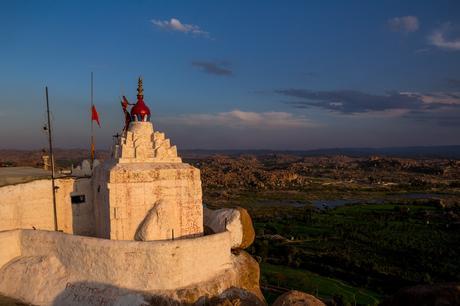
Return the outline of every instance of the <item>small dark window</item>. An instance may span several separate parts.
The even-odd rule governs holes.
[[[78,204],[85,203],[85,195],[73,195],[75,196],[71,196],[71,203],[74,204]]]

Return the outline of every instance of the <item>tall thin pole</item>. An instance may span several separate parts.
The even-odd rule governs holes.
[[[54,228],[56,232],[58,230],[57,217],[56,197],[55,190],[56,192],[55,181],[55,166],[53,150],[52,139],[52,130],[50,116],[49,99],[48,92],[48,88],[47,86],[45,87],[46,99],[47,112],[48,132],[49,150],[50,154],[51,164],[51,170],[52,192],[53,205],[54,221]]]
[[[92,114],[94,105],[93,102],[93,72],[91,72],[91,94],[90,92],[91,98],[91,106],[90,110],[91,126],[91,153],[90,166],[92,170],[94,162],[95,154],[94,140],[93,125],[93,121]]]

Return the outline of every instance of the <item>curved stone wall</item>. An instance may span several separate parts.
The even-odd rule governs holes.
[[[20,236],[20,230],[13,230],[9,231],[0,231],[0,268],[8,262],[13,259],[21,255]]]
[[[0,232],[0,279],[3,268],[11,264],[17,264],[18,260],[12,261],[8,260],[37,256],[54,256],[60,261],[67,272],[68,278],[64,281],[73,282],[80,280],[111,284],[121,287],[149,291],[168,290],[180,288],[207,281],[222,273],[226,270],[232,268],[230,232],[225,232],[196,238],[145,242],[110,240],[71,235],[57,232],[34,230],[15,230],[11,231]]]

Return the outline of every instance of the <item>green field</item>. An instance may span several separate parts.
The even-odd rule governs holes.
[[[203,201],[212,209],[241,206],[247,209],[252,218],[256,232],[256,240],[247,250],[261,263],[262,281],[266,288],[264,292],[270,301],[285,290],[298,289],[312,293],[326,300],[334,299],[336,305],[349,304],[371,304],[395,293],[402,288],[422,284],[435,284],[449,282],[460,282],[460,165],[458,160],[435,158],[403,158],[375,156],[360,157],[344,156],[308,156],[278,153],[263,155],[219,156],[212,158],[197,160],[203,179]]]
[[[441,282],[460,281],[460,265],[458,261],[460,232],[449,216],[456,215],[460,212],[457,207],[447,209],[428,201],[409,200],[392,203],[348,205],[320,211],[307,207],[248,207],[254,217],[257,239],[249,251],[261,261],[263,280],[267,284],[310,292],[326,299],[339,298],[347,304],[374,304],[383,297],[392,294],[400,288],[417,284],[428,284]]]
[[[267,284],[285,288],[293,289],[309,293],[323,299],[330,299],[333,297],[340,298],[344,303],[352,305],[356,304],[369,305],[377,305],[382,296],[372,291],[351,286],[339,280],[319,275],[305,270],[288,268],[287,267],[274,265],[263,263],[261,267],[262,274],[261,279],[262,285]],[[268,292],[267,299],[275,297]]]

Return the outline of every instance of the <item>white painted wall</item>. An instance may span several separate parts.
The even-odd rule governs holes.
[[[43,179],[25,183],[0,187],[0,231],[15,229],[33,229],[54,230],[54,220],[53,205],[51,187],[51,180],[47,179]],[[94,232],[94,217],[92,199],[91,180],[88,178],[77,179],[73,178],[56,179],[57,190],[56,194],[58,229],[68,233],[72,233],[82,235],[92,235]],[[86,198],[86,202],[81,204],[71,204],[71,195],[85,194]]]
[[[160,162],[138,163],[117,163],[109,161],[95,168],[93,179],[98,185],[94,192],[94,199],[96,230],[96,237],[107,238],[115,240],[133,240],[138,229],[150,210],[160,201],[166,202],[170,209],[162,210],[161,217],[159,213],[159,226],[155,228],[156,235],[154,239],[171,239],[173,229],[175,238],[182,237],[200,236],[203,232],[203,216],[201,183],[199,170],[185,163],[170,163]]]
[[[221,274],[227,269],[232,268],[230,232],[225,232],[212,235],[180,240],[167,240],[146,242],[111,240],[72,235],[56,232],[35,230],[17,230],[0,232],[0,274],[3,269],[2,265],[16,256],[28,257],[35,256],[57,257],[66,269],[67,280],[62,280],[64,286],[66,281],[79,281],[104,283],[130,289],[152,291],[177,289],[209,280]],[[4,288],[0,287],[0,292],[7,293]]]

